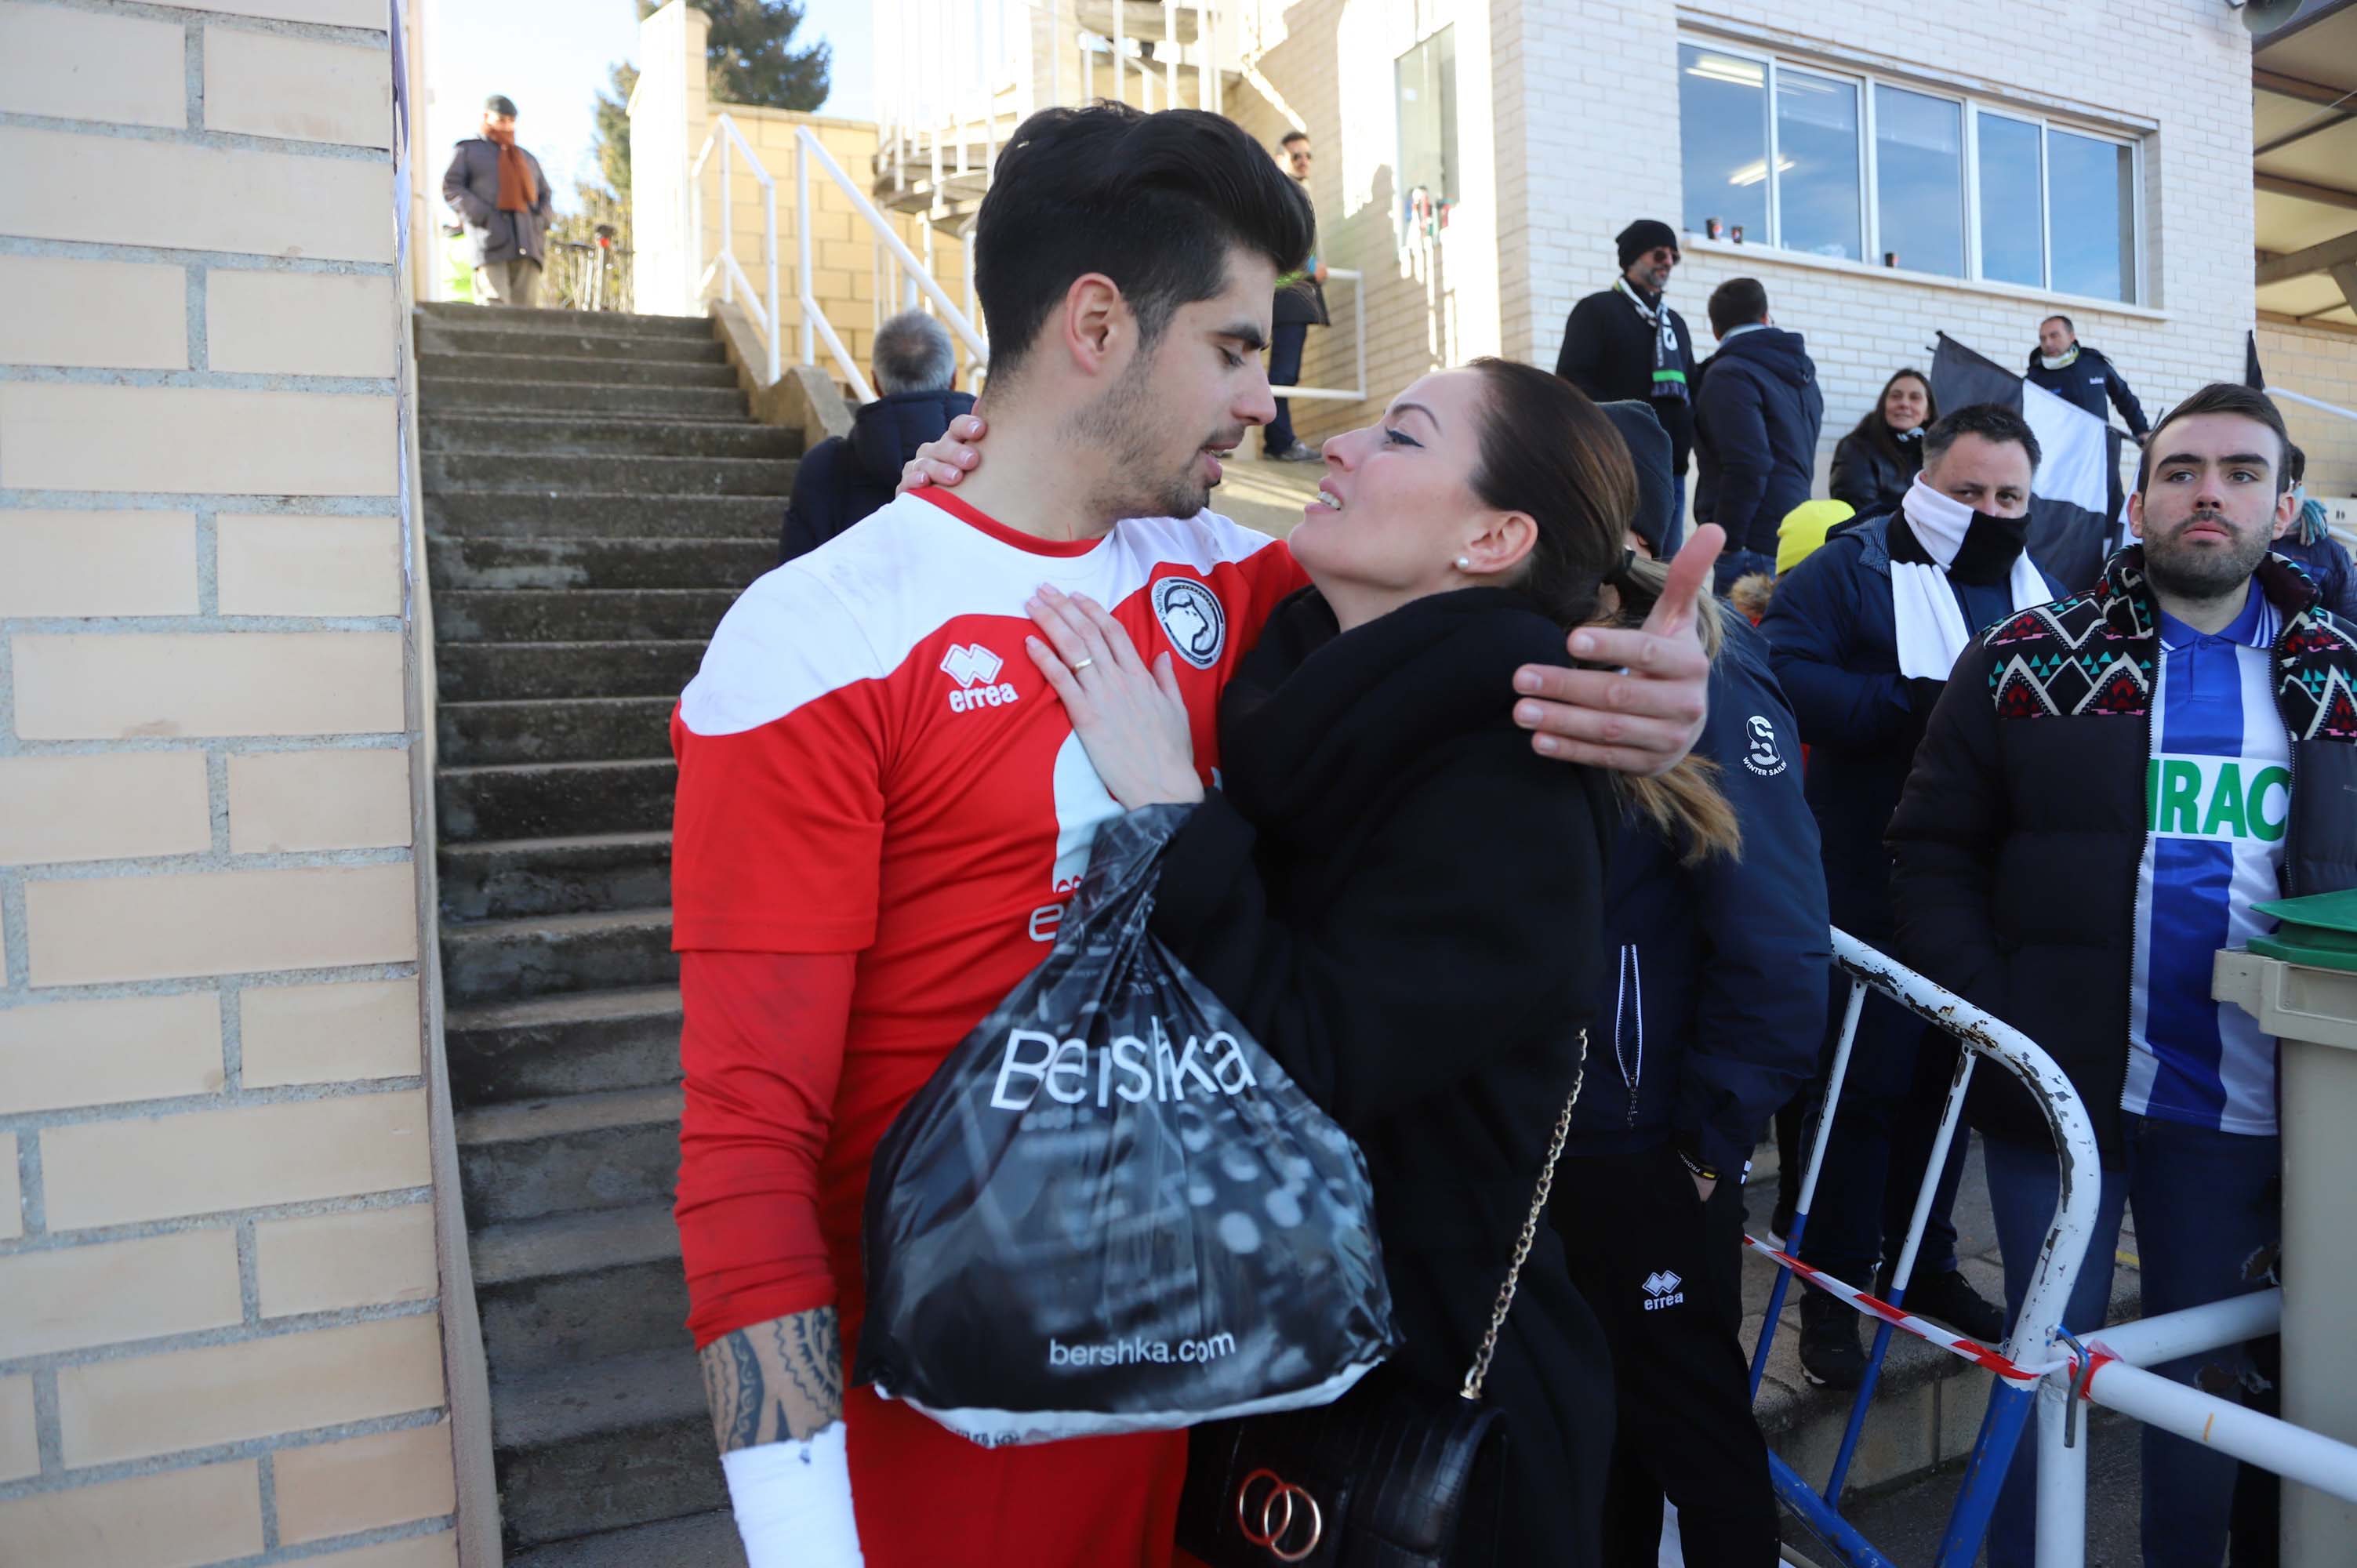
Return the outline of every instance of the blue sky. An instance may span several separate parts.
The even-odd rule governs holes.
[[[562,207],[571,208],[574,181],[594,176],[592,99],[608,85],[610,64],[637,58],[638,22],[635,0],[425,0],[427,121],[420,144],[421,181],[436,191],[452,143],[474,133],[484,96],[502,91],[519,104],[519,139],[542,159]],[[833,91],[823,112],[849,118],[872,118],[874,94],[869,0],[807,0],[805,19],[797,39],[824,38],[834,46]]]

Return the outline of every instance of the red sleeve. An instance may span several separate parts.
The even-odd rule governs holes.
[[[683,1109],[675,1213],[690,1298],[688,1326],[699,1349],[737,1328],[833,1304],[837,1297],[817,1216],[818,1165],[827,1141],[843,1056],[856,962],[851,953],[781,954],[690,950],[682,956]]]

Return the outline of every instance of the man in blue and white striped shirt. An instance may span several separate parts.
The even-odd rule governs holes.
[[[2140,543],[2113,556],[2098,586],[2001,620],[1959,660],[1931,722],[1889,834],[1900,958],[2023,1030],[2067,1073],[2093,1124],[2102,1160],[2099,1214],[2063,1322],[2082,1333],[2104,1326],[2123,1209],[2134,1205],[2143,1316],[2158,1316],[2262,1287],[2281,1228],[2275,1043],[2241,1009],[2211,999],[2214,953],[2272,928],[2256,903],[2357,886],[2357,631],[2319,607],[2313,584],[2267,549],[2290,510],[2283,419],[2259,392],[2220,383],[2174,409],[2150,439],[2129,516]],[[2054,1217],[2060,1178],[2050,1133],[2024,1092],[2010,1087],[1975,1105],[2004,1263],[2009,1323],[2017,1316]],[[2229,1456],[2148,1427],[2144,1434],[2143,1549],[2147,1568],[2217,1568],[2227,1550],[2236,1466]],[[2035,1480],[2029,1434],[2009,1472],[1988,1539],[1991,1568],[2028,1568]],[[2239,1347],[2156,1369],[2182,1381],[2212,1367],[2262,1387]]]

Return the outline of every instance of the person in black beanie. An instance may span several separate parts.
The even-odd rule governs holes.
[[[1568,318],[1555,372],[1598,403],[1631,399],[1650,403],[1672,443],[1676,499],[1661,558],[1674,554],[1683,539],[1686,478],[1693,443],[1694,422],[1689,382],[1696,366],[1690,334],[1684,317],[1664,305],[1665,286],[1681,256],[1676,232],[1657,220],[1638,220],[1617,236],[1620,275],[1610,287],[1578,300]]]

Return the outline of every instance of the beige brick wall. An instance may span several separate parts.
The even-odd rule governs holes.
[[[2288,390],[2357,411],[2357,330],[2323,326],[2302,326],[2274,319],[2261,321],[2256,331],[2262,368],[2270,386]],[[2278,397],[2277,402],[2294,438],[2308,455],[2307,486],[2311,494],[2339,498],[2357,497],[2357,423]]]
[[[2059,9],[2038,0],[1999,0],[1995,8],[1913,15],[1900,30],[1871,0],[1723,0],[1676,8],[1629,0],[1475,5],[1467,0],[1272,0],[1258,6],[1268,48],[1257,69],[1318,142],[1313,187],[1327,261],[1369,273],[1368,381],[1374,399],[1387,398],[1426,368],[1491,350],[1552,367],[1570,306],[1614,277],[1613,234],[1638,215],[1676,221],[1682,209],[1675,49],[1682,27],[1876,74],[2144,132],[2150,308],[2125,309],[2068,302],[2084,339],[2110,352],[2154,413],[2209,379],[2240,376],[2242,333],[2252,323],[2249,68],[2246,37],[2230,11],[2172,0]],[[1900,280],[1869,269],[1810,266],[1757,246],[1730,253],[1694,244],[1672,290],[1705,355],[1713,349],[1704,303],[1717,282],[1749,273],[1766,283],[1778,323],[1805,334],[1824,380],[1828,412],[1819,468],[1893,369],[1925,362],[1934,332],[1944,329],[2012,367],[2026,354],[2047,303],[1997,288]],[[1437,244],[1402,234],[1393,63],[1412,42],[1454,24],[1464,200]],[[1338,329],[1311,333],[1303,378],[1311,384],[1349,385],[1348,292],[1329,289]],[[1287,116],[1249,87],[1231,93],[1230,113],[1272,145]],[[1370,405],[1297,405],[1296,424],[1313,437],[1370,418]],[[2030,53],[1993,50],[1990,38],[2036,34],[2042,44]]]
[[[294,1558],[360,1568],[447,1568],[457,1562],[457,1503],[423,1037],[414,766],[420,706],[403,571],[414,541],[399,463],[405,336],[394,263],[390,58],[385,0],[193,0],[188,5],[0,0],[0,1561],[159,1568]]]

